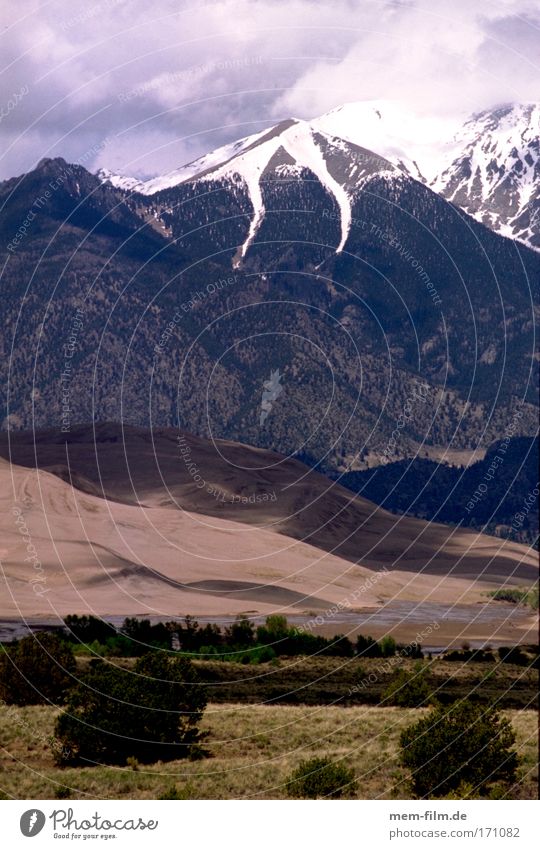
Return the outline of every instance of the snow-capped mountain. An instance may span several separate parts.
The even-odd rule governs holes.
[[[540,104],[513,104],[480,113],[470,118],[456,135],[452,145],[452,156],[447,157],[448,164],[430,184],[434,189],[483,223],[502,234],[522,241],[535,248],[540,249]]]
[[[245,140],[241,150],[220,166],[198,174],[198,179],[232,179],[243,182],[247,187],[254,212],[248,237],[241,250],[241,257],[245,256],[248,248],[255,238],[265,213],[262,183],[271,179],[309,179],[310,174],[315,176],[326,190],[335,200],[340,211],[341,237],[336,253],[340,253],[344,247],[350,231],[352,214],[351,197],[374,172],[395,172],[394,167],[386,160],[354,144],[317,130],[308,122],[292,119],[278,125],[267,132]]]
[[[3,279],[5,325],[0,360],[5,366],[3,404],[9,404],[9,426],[54,425],[63,415],[56,376],[65,366],[62,340],[69,339],[84,295],[84,332],[77,335],[76,386],[70,421],[121,420],[128,409],[131,423],[176,426],[291,452],[313,433],[305,456],[322,458],[340,437],[331,464],[338,465],[369,440],[371,450],[382,455],[419,378],[429,385],[429,403],[421,404],[396,441],[395,457],[409,456],[429,433],[430,445],[448,445],[459,423],[459,448],[474,449],[477,439],[498,439],[515,411],[516,396],[535,403],[531,289],[540,279],[540,254],[520,247],[471,219],[422,182],[357,145],[304,122],[292,120],[242,143],[193,177],[151,195],[124,191],[61,159],[42,160],[36,169],[0,184],[0,230],[8,257]],[[260,428],[261,387],[275,368],[285,375],[287,387]],[[34,206],[36,219],[26,234],[14,235],[14,224]],[[535,410],[527,406],[518,425],[533,433]],[[21,307],[21,293],[29,284],[35,288]],[[34,287],[36,256],[41,257],[39,279]]]
[[[187,181],[200,176],[205,172],[223,165],[242,153],[260,138],[266,135],[268,131],[266,130],[256,134],[250,135],[232,143],[220,147],[203,156],[164,175],[143,181],[135,178],[115,174],[107,169],[101,169],[96,175],[104,182],[110,182],[113,186],[129,191],[136,191],[142,194],[149,195],[168,189]]]
[[[345,104],[313,120],[312,124],[315,128],[365,147],[384,157],[412,177],[429,184],[446,164],[448,155],[448,141],[458,130],[461,123],[454,118],[428,117],[416,114],[398,102],[390,101],[364,101]]]
[[[169,174],[142,183],[131,178],[119,177],[103,171],[98,174],[101,179],[117,187],[147,195],[152,195],[192,180],[222,181],[245,185],[253,209],[253,215],[247,239],[241,247],[236,264],[240,262],[255,238],[265,214],[262,185],[267,181],[277,179],[316,179],[334,199],[340,211],[341,238],[335,252],[340,253],[344,247],[350,231],[352,214],[351,198],[374,173],[397,174],[397,169],[387,159],[346,140],[326,133],[308,122],[296,119],[289,119],[266,131],[244,138],[233,144],[225,146]]]
[[[477,113],[460,124],[453,118],[444,119],[417,115],[396,103],[372,101],[346,104],[313,121],[314,126],[366,147],[380,154],[413,177],[420,180],[487,226],[503,235],[520,240],[532,247],[540,248],[540,104],[511,104]]]
[[[119,188],[131,192],[146,193],[146,182],[133,177],[119,175],[105,168],[97,170],[96,175],[103,183],[107,183],[112,185],[116,188]]]
[[[337,250],[343,250],[350,224],[350,197],[363,186],[365,179],[375,173],[400,171],[424,183],[495,231],[540,249],[540,107],[536,104],[512,104],[483,112],[466,119],[421,116],[392,101],[367,101],[345,104],[309,122],[291,119],[266,130],[221,147],[204,156],[165,175],[143,181],[102,170],[98,174],[100,179],[124,190],[152,195],[186,182],[203,179],[240,181],[246,185],[254,210],[250,235],[242,250],[242,257],[255,237],[264,214],[261,181],[272,177],[307,178],[307,168],[337,200],[341,214],[342,239]]]

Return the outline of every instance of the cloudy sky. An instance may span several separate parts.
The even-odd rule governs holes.
[[[347,101],[388,98],[403,101],[420,113],[467,113],[511,100],[536,100],[540,91],[540,0],[330,0],[324,3],[313,0],[157,0],[153,4],[140,0],[55,0],[1,0],[0,179],[30,170],[43,156],[59,156],[82,163],[92,171],[102,166],[121,173],[145,176],[164,173],[224,143],[260,130],[288,116],[311,118]]]

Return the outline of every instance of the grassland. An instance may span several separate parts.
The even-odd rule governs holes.
[[[222,703],[252,703],[356,706],[360,704],[379,705],[386,689],[398,669],[403,668],[412,671],[416,661],[398,657],[365,659],[361,658],[297,657],[277,659],[270,664],[246,665],[235,663],[205,661],[195,662],[200,676],[207,686],[209,700]],[[427,669],[431,689],[441,703],[447,703],[466,697],[483,703],[496,702],[499,708],[532,708],[536,706],[538,694],[538,670],[497,661],[480,663],[468,661],[452,662],[436,658],[422,662]]]
[[[418,661],[396,656],[388,658],[342,658],[318,656],[306,657],[278,657],[270,663],[253,665],[209,660],[194,660],[200,679],[205,683],[209,701],[217,703],[316,705],[352,707],[360,704],[378,706],[398,669],[413,670]],[[538,705],[539,669],[502,662],[448,661],[443,658],[423,659],[422,665],[426,668],[432,691],[441,703],[448,704],[460,698],[468,698],[485,704],[495,702],[499,708],[516,709],[533,709]],[[129,669],[134,666],[134,658],[111,658],[116,665]],[[85,669],[92,658],[88,656],[77,656],[79,675],[84,676]],[[532,661],[533,655],[528,655],[528,662]]]
[[[206,759],[145,766],[134,763],[127,768],[96,767],[60,769],[54,765],[48,740],[58,711],[54,708],[39,706],[21,708],[2,705],[0,709],[1,736],[0,785],[5,798],[113,799],[118,798],[159,798],[174,791],[178,799],[273,799],[286,797],[285,783],[292,770],[305,758],[327,755],[335,760],[342,759],[357,772],[359,798],[410,798],[406,775],[396,763],[400,730],[422,715],[422,710],[365,706],[348,707],[233,704],[210,703],[205,714],[202,728],[208,734],[204,744],[209,753]],[[509,798],[537,798],[537,724],[535,712],[530,710],[505,710],[517,734],[517,746],[521,759],[518,780],[508,793]]]

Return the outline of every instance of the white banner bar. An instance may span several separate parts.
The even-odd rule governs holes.
[[[37,848],[71,844],[125,847],[157,847],[165,849],[187,846],[197,849],[238,849],[242,846],[261,849],[352,846],[361,849],[384,849],[388,847],[488,847],[492,846],[536,849],[540,844],[538,833],[540,803],[533,801],[415,802],[393,801],[154,801],[150,800],[116,801],[10,801],[2,801],[2,845],[9,849],[31,845]]]

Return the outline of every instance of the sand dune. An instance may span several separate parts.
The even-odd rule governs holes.
[[[266,451],[224,441],[214,443],[172,431],[148,432],[104,424],[94,434],[91,428],[76,428],[68,440],[56,433],[16,434],[4,435],[0,452],[14,462],[0,461],[2,504],[2,540],[0,554],[5,583],[0,612],[4,616],[58,614],[87,611],[102,614],[233,614],[243,611],[323,611],[339,603],[348,611],[395,600],[472,603],[485,599],[485,591],[506,581],[519,585],[532,582],[538,572],[534,555],[523,546],[436,524],[394,516],[311,471],[297,461]]]

